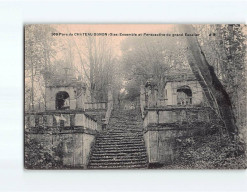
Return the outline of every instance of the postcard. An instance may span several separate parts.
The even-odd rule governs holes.
[[[246,120],[247,110],[246,91],[246,44],[247,26],[240,24],[195,25],[163,24],[29,24],[24,27],[25,34],[24,41],[25,100],[24,153],[24,165],[26,169],[246,169],[246,141],[247,135]]]

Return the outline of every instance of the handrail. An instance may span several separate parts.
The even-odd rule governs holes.
[[[205,107],[191,106],[188,107],[184,106],[169,106],[171,107],[165,106],[167,107],[159,107],[145,108],[145,113],[143,125],[144,125],[144,129],[147,125],[152,124],[165,124],[180,123],[186,121],[192,122],[196,122],[200,121],[207,122],[210,120],[215,118],[209,107]]]
[[[142,118],[144,119],[145,115],[145,105],[146,107],[145,103],[146,105],[145,98],[145,90],[143,85],[141,85],[140,90],[140,106]]]
[[[104,125],[107,125],[109,122],[112,110],[113,110],[113,101],[109,101],[108,104],[108,105],[105,117],[104,121]]]
[[[85,104],[92,104],[103,103],[107,103],[107,101],[103,101],[101,102],[85,102]]]
[[[25,115],[42,115],[57,114],[83,114],[85,115],[92,120],[96,122],[97,122],[97,120],[91,116],[84,112],[86,111],[82,110],[48,110],[46,111],[38,111],[40,112],[34,111],[27,111],[26,110]]]
[[[180,110],[211,110],[211,108],[207,106],[203,106],[187,105],[186,106],[180,105],[182,106],[178,105],[168,105],[170,106],[156,107],[144,107],[144,110],[147,111],[165,111]]]
[[[35,112],[26,112],[25,115],[25,126],[29,128],[29,127],[33,128],[40,127],[59,127],[63,128],[66,127],[68,128],[81,127],[93,130],[99,130],[99,125],[97,124],[97,120],[87,114],[83,111],[79,111],[75,112],[76,111],[55,111]]]
[[[88,110],[96,110],[103,109],[107,109],[107,102],[86,102],[85,105],[85,109]]]

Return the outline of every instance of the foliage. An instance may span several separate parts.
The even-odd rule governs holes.
[[[139,83],[138,85],[136,80],[129,80],[128,82],[127,80],[125,87],[126,93],[124,97],[122,98],[130,101],[135,101],[137,97],[138,99],[140,95],[140,85]]]
[[[178,149],[177,154],[178,158],[174,161],[173,165],[164,166],[164,168],[179,169],[243,169],[247,167],[246,160],[245,150],[244,146],[241,142],[237,142],[233,141],[224,133],[217,131],[210,131],[212,132],[205,135],[199,135],[192,137],[186,137],[177,139],[177,147]]]
[[[188,68],[188,64],[186,64],[186,60],[184,60],[184,52],[182,47],[180,47],[181,43],[178,40],[178,38],[148,37],[130,37],[123,41],[122,46],[122,51],[123,55],[122,57],[122,61],[126,76],[126,78],[134,78],[143,82],[152,77],[160,83],[163,78],[171,69],[175,69],[180,68],[178,69]]]
[[[61,141],[57,146],[53,147],[51,143],[48,144],[43,142],[37,138],[32,138],[31,139],[29,135],[26,135],[25,138],[25,167],[31,169],[45,169],[58,168],[62,168],[63,163],[62,160],[63,153],[62,150],[63,143]]]
[[[196,26],[197,31],[202,35],[198,37],[202,49],[205,54],[206,58],[213,67],[216,74],[219,79],[223,85],[230,97],[233,108],[237,122],[238,127],[241,128],[246,125],[246,116],[247,118],[246,109],[246,74],[245,70],[246,60],[246,26],[240,25],[234,24],[236,25],[200,25]]]
[[[123,41],[122,46],[122,67],[125,77],[127,84],[125,88],[129,96],[135,96],[136,92],[132,89],[136,88],[139,93],[141,84],[145,84],[148,79],[152,78],[157,84],[159,96],[162,98],[164,94],[163,91],[167,78],[171,72],[184,70],[190,72],[190,68],[186,59],[186,48],[182,39],[178,37],[128,37]],[[135,82],[136,86],[137,87],[133,87]]]
[[[45,103],[44,90],[44,83],[43,74],[44,70],[51,68],[51,58],[56,54],[54,47],[56,43],[55,42],[51,35],[53,28],[49,25],[26,25],[25,28],[25,103],[26,109],[34,109],[36,104]]]
[[[73,42],[76,47],[80,60],[81,65],[87,78],[89,82],[91,98],[92,101],[103,101],[107,99],[108,86],[113,83],[113,77],[117,63],[117,59],[112,49],[113,46],[110,38],[102,37],[87,37],[80,39],[79,44],[74,40]],[[90,70],[88,71],[86,70],[86,66]]]
[[[134,101],[139,97],[140,85],[145,83],[148,79],[152,78],[158,85],[158,90],[161,96],[168,75],[173,71],[179,72],[183,69],[189,70],[186,48],[182,39],[173,37],[129,37],[122,41],[122,52],[119,59],[113,51],[113,45],[110,39],[105,37],[84,37],[78,40],[72,39],[66,39],[59,48],[53,49],[58,44],[50,34],[55,30],[49,25],[27,25],[25,28],[25,105],[33,108],[40,103],[44,103],[44,78],[49,77],[49,74],[59,74],[63,68],[70,67],[73,75],[79,74],[79,76],[84,75],[88,82],[92,101],[102,101],[107,99],[108,85],[112,85],[116,96],[120,99],[125,99],[130,101]],[[199,135],[177,139],[178,157],[171,166],[164,167],[167,168],[246,168],[245,153],[245,147],[243,141],[247,137],[246,120],[246,74],[245,70],[246,60],[246,38],[245,27],[241,25],[195,25],[196,29],[200,35],[198,39],[201,48],[209,64],[213,66],[215,74],[226,90],[230,98],[236,118],[237,125],[241,129],[240,136],[235,135],[235,139],[230,139],[224,131],[210,131],[219,126],[220,122],[216,122],[204,130],[210,133],[203,136]],[[62,167],[63,149],[64,145],[61,141],[55,148],[50,144],[46,144],[37,139],[32,139],[26,134],[25,145],[25,167],[30,168],[45,169]],[[61,49],[60,59],[56,55],[59,49]]]

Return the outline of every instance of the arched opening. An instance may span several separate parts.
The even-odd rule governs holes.
[[[56,110],[63,110],[70,109],[70,104],[69,95],[68,93],[64,91],[61,91],[57,93],[56,96]]]
[[[180,105],[191,105],[192,103],[192,92],[189,86],[183,86],[177,89],[177,104]]]

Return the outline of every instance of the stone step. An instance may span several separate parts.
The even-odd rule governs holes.
[[[92,153],[95,153],[92,155],[97,155],[95,156],[102,154],[103,156],[107,156],[114,155],[121,156],[121,155],[123,156],[131,154],[133,154],[133,155],[137,153],[143,153],[147,151],[141,150],[131,150],[119,151],[115,151],[111,150],[105,151],[103,152],[98,150],[97,152],[96,150]]]
[[[134,125],[122,124],[122,125],[118,123],[119,124],[111,124],[107,126],[109,130],[112,128],[117,128],[124,129],[129,128],[138,129],[143,127],[143,125]]]
[[[113,132],[111,131],[115,131],[130,132],[142,132],[143,131],[143,127],[134,128],[132,127],[133,128],[125,127],[107,127],[107,131],[109,132],[109,131]]]
[[[143,137],[140,135],[116,135],[112,134],[114,135],[101,135],[96,139],[111,139],[109,138],[114,139],[122,140],[125,139],[140,139]]]
[[[123,153],[110,153],[106,154],[102,153],[94,153],[93,152],[92,157],[99,158],[110,158],[115,157],[120,158],[127,157],[125,158],[129,157],[130,158],[138,156],[140,157],[144,157],[145,156],[146,158],[147,154],[144,152],[137,152],[129,153],[125,153],[121,152]]]
[[[126,126],[137,127],[135,126],[139,127],[143,125],[142,123],[133,123],[129,121],[124,122],[122,121],[118,121],[114,122],[110,122],[112,123],[108,125],[111,127],[114,126]]]
[[[119,117],[118,118],[114,117],[115,118],[111,118],[110,121],[112,123],[121,123],[136,124],[142,124],[142,120],[138,120],[137,118],[126,118],[126,119]]]
[[[141,139],[142,136],[137,134],[124,134],[126,135],[112,134],[113,135],[109,134],[99,134],[101,135],[97,136],[97,139],[106,138],[106,139],[109,138],[113,140],[114,139],[120,139],[118,140],[122,139],[121,140],[125,138],[128,139],[130,138],[135,139]]]
[[[140,126],[143,124],[141,122],[139,123],[140,122],[136,123],[138,122],[133,122],[128,120],[124,121],[117,120],[115,121],[110,121],[111,124],[108,124],[112,126],[112,125],[125,126]]]
[[[100,143],[98,142],[106,143],[107,143],[107,142],[116,144],[121,143],[128,143],[130,142],[134,144],[138,143],[142,143],[144,142],[143,138],[139,137],[140,136],[126,137],[114,137],[114,139],[111,139],[110,136],[105,136],[107,137],[103,137],[97,138],[97,139],[95,143]]]
[[[102,145],[105,146],[103,145],[110,146],[108,145],[114,146],[118,145],[130,147],[132,146],[136,146],[137,148],[138,143],[140,146],[140,144],[145,145],[144,141],[142,140],[137,141],[133,142],[129,140],[115,141],[117,140],[107,140],[109,141],[103,140],[97,140],[95,143],[96,148],[98,146],[102,146]],[[100,145],[97,143],[103,143]],[[137,145],[135,145],[136,143]]]
[[[147,163],[147,161],[138,161],[134,162],[100,162],[102,163],[98,162],[90,162],[90,166],[122,166],[120,165],[124,166],[139,165],[144,165],[144,167]]]
[[[127,162],[119,163],[114,162],[116,163],[110,162],[103,162],[97,163],[93,162],[89,165],[92,166],[119,166],[124,167],[122,166],[126,167],[129,166],[131,167],[136,166],[138,165],[143,167],[147,166],[147,164],[146,166],[147,162],[135,162],[131,163]]]
[[[111,132],[109,133],[103,133],[99,135],[98,136],[98,137],[109,136],[123,136],[127,137],[130,136],[134,136],[143,137],[143,133],[141,132],[134,132],[136,133],[132,132],[126,132],[118,133],[120,132],[114,133],[116,132]]]
[[[142,121],[136,120],[125,119],[125,120],[119,118],[118,120],[117,118],[115,119],[110,120],[110,124],[109,125],[121,124],[122,125],[141,125],[142,123]]]
[[[133,146],[137,147],[144,146],[144,140],[139,140],[135,142],[133,142],[130,140],[124,140],[120,141],[112,140],[107,140],[107,141],[100,139],[102,140],[98,140],[95,142],[95,146],[101,146],[99,147],[106,146],[112,146],[116,147],[119,146],[125,146],[129,147]]]
[[[131,117],[127,116],[129,117],[121,116],[115,117],[117,116],[110,118],[110,122],[128,122],[137,123],[142,121],[142,119],[140,120],[139,118],[133,117],[129,116]]]
[[[141,120],[137,118],[129,117],[126,118],[122,117],[115,117],[110,119],[110,123],[115,123],[113,124],[119,123],[123,123],[136,124],[140,124],[142,122],[142,118]]]
[[[122,134],[120,133],[127,134],[134,134],[143,135],[143,130],[142,128],[138,129],[122,129],[116,128],[113,128],[109,129],[109,130],[107,134],[112,134],[110,133],[117,134]],[[101,133],[104,134],[106,133]]]
[[[116,155],[105,156],[101,155],[100,156],[94,155],[92,155],[91,160],[96,160],[94,159],[103,160],[111,160],[113,159],[118,160],[129,159],[127,160],[135,159],[133,160],[138,159],[143,159],[141,160],[147,159],[147,158],[146,154],[142,154],[138,155],[131,155],[133,156],[127,155],[120,156]]]
[[[111,145],[117,144],[132,145],[133,143],[138,144],[145,144],[143,140],[141,140],[133,142],[128,140],[127,142],[126,140],[124,141],[119,142],[121,141],[110,140],[106,141],[105,140],[101,141],[102,140],[97,140],[96,143],[100,143],[99,142],[103,144],[113,144]]]
[[[110,138],[112,137],[100,137],[102,138],[98,138],[97,141],[110,142],[127,142],[138,143],[143,142],[143,140],[139,138],[140,139],[136,138],[126,137],[121,138],[117,138],[117,137],[113,139]]]
[[[135,138],[127,138],[125,137],[121,139],[117,139],[117,138],[113,140],[104,138],[97,139],[95,143],[96,146],[98,143],[102,143],[104,145],[127,145],[129,146],[137,144],[137,145],[141,145],[142,144],[143,146],[144,140],[140,138],[138,140],[135,136]]]
[[[143,146],[143,143],[123,143],[125,144],[120,143],[116,143],[112,144],[108,143],[97,142],[96,141],[95,146],[99,147],[98,146],[100,147],[105,146],[115,146],[116,147],[124,145],[127,146],[134,146],[138,147]]]
[[[144,125],[135,125],[121,124],[117,123],[119,124],[112,124],[108,126],[109,129],[114,128],[122,128],[120,129],[132,128],[137,129],[142,127]]]
[[[90,157],[88,168],[101,169],[120,169],[147,168],[147,157],[145,145],[143,138],[143,122],[141,118],[140,111],[131,110],[125,111],[118,110],[114,110],[113,112],[106,130],[102,131],[96,139],[96,141]]]
[[[146,169],[147,167],[147,165],[132,165],[130,166],[126,165],[128,166],[124,165],[113,166],[109,165],[99,165],[93,166],[89,165],[88,168],[89,169]]]
[[[137,135],[130,135],[132,136],[128,135],[111,135],[113,136],[109,135],[101,135],[97,137],[97,140],[119,140],[117,141],[122,140],[134,140],[132,141],[136,140],[136,141],[144,139],[143,138],[143,136]]]
[[[127,120],[126,121],[122,121],[118,119],[117,119],[113,121],[112,122],[111,120],[109,125],[117,125],[128,126],[126,125],[133,126],[141,126],[142,124],[142,122],[131,121]]]
[[[123,145],[118,147],[114,146],[102,146],[104,147],[97,146],[97,149],[94,151],[103,151],[101,152],[110,151],[108,150],[113,151],[124,151],[128,149],[131,150],[135,150],[140,151],[138,150],[142,151],[140,150],[145,149],[145,146],[139,147],[141,146],[129,146]]]
[[[120,162],[124,162],[122,163],[127,162],[134,162],[132,163],[138,162],[142,162],[146,163],[147,161],[147,159],[145,158],[139,158],[123,159],[112,158],[110,159],[102,159],[92,158],[91,161],[91,163],[96,163],[94,162],[99,163],[103,163],[107,162],[112,163],[117,162],[115,163]]]
[[[146,146],[142,145],[143,146],[139,145],[135,145],[125,144],[117,143],[119,144],[110,144],[102,145],[96,144],[95,147],[102,148],[115,148],[119,149],[123,148],[121,149],[130,148],[143,148]]]
[[[143,133],[142,132],[128,131],[119,131],[115,130],[117,131],[112,130],[108,132],[103,132],[98,136],[111,135],[125,135],[123,136],[134,135],[143,136]]]
[[[121,140],[120,139],[122,140],[123,139],[141,139],[142,135],[121,135],[112,134],[108,135],[101,135],[97,138],[100,139],[106,139],[108,138]]]
[[[107,131],[101,132],[100,136],[101,135],[106,135],[110,134],[108,135],[117,134],[132,135],[143,135],[143,132],[141,131],[137,131],[133,129],[129,130],[114,129],[112,129],[110,130],[106,132]]]
[[[99,152],[104,153],[111,153],[126,152],[124,153],[138,152],[145,151],[145,147],[140,148],[138,147],[129,147],[113,148],[102,148],[96,147],[94,151],[95,153]]]
[[[107,131],[109,132],[110,131],[119,131],[126,132],[131,131],[134,132],[132,131],[138,132],[142,132],[143,131],[143,127],[128,127],[118,126],[120,127],[115,126],[113,127],[107,127]]]

